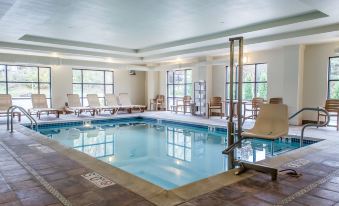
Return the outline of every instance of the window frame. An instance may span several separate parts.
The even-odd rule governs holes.
[[[84,106],[84,99],[88,97],[84,97],[84,85],[99,85],[104,86],[104,95],[106,95],[106,88],[107,86],[111,86],[112,88],[112,92],[114,95],[114,72],[113,70],[97,69],[88,69],[72,68],[72,84],[73,94],[74,92],[74,85],[79,85],[81,86],[81,90],[80,95],[81,105]],[[92,71],[103,72],[103,79],[104,79],[103,83],[84,83],[84,78],[83,80],[84,74],[83,76],[83,71]],[[81,71],[81,79],[80,83],[78,82],[73,82],[73,71],[76,70]],[[108,83],[106,83],[106,72],[112,72],[112,84]],[[104,97],[98,97],[100,101],[100,99],[104,99]]]
[[[253,98],[257,97],[257,88],[258,84],[266,84],[268,87],[268,82],[267,78],[266,81],[257,81],[257,75],[258,65],[266,65],[266,68],[268,68],[267,65],[269,64],[265,63],[256,63],[252,64],[244,64],[244,66],[249,66],[254,65],[254,81],[243,81],[243,85],[245,83],[253,84],[254,88],[254,96]],[[225,93],[225,98],[226,100],[230,100],[229,97],[228,93],[229,93],[228,89],[228,85],[230,84],[228,80],[229,79],[228,74],[228,70],[230,67],[231,66],[226,66],[226,74]],[[239,81],[235,81],[238,79],[238,69],[237,71],[238,66],[238,64],[235,68],[235,75],[234,84],[237,85]],[[235,87],[235,94],[234,98],[237,99],[238,99],[238,87]],[[246,100],[248,99],[243,99]],[[267,73],[267,70],[266,71]],[[268,90],[267,91],[268,93]],[[266,95],[267,97],[267,94]]]
[[[331,72],[331,59],[338,58],[339,60],[339,56],[331,56],[333,57],[329,57],[328,65],[327,80],[327,99],[333,99],[335,98],[331,98],[330,85],[331,82],[339,82],[339,78],[337,79],[332,79],[330,78],[331,74],[330,76]]]
[[[41,90],[40,85],[43,84],[48,84],[49,88],[49,97],[46,97],[47,101],[49,101],[49,104],[51,108],[52,106],[52,83],[51,76],[52,78],[51,71],[51,67],[47,66],[26,65],[19,64],[0,64],[0,66],[5,66],[5,81],[1,81],[0,79],[0,84],[4,84],[3,83],[6,85],[5,92],[6,90],[6,94],[8,94],[9,88],[8,84],[24,84],[26,83],[37,84],[38,93],[39,95]],[[22,81],[9,81],[8,74],[8,67],[33,67],[37,69],[37,81],[26,81],[28,82]],[[42,81],[40,81],[40,68],[47,68],[49,71],[49,80],[48,82]],[[12,96],[12,100],[31,100],[31,97],[23,97],[19,98],[17,97],[13,97],[13,95],[9,94]]]
[[[173,103],[178,100],[183,99],[183,97],[176,97],[175,92],[175,86],[179,85],[183,85],[184,87],[184,96],[188,95],[187,92],[188,85],[191,85],[192,91],[193,93],[193,79],[192,77],[191,83],[187,83],[187,71],[191,71],[193,75],[193,70],[191,69],[175,69],[177,70],[173,70],[167,71],[166,75],[167,91],[167,111],[171,111],[170,104],[169,105],[169,100],[172,99],[173,101]],[[174,73],[178,71],[184,71],[184,83],[175,83],[175,77]],[[172,81],[173,79],[173,83],[171,85],[168,80],[169,78],[169,72],[172,72],[173,74]],[[169,97],[169,87],[171,87],[172,85],[173,92],[173,96],[171,97]],[[182,111],[177,111],[180,112],[184,112]]]

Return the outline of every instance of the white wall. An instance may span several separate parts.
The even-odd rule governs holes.
[[[87,61],[82,61],[78,60],[76,61],[68,60],[62,61],[57,58],[47,57],[31,56],[27,55],[5,54],[0,53],[0,62],[6,64],[17,64],[39,66],[44,66],[51,67],[51,80],[52,100],[52,104],[54,108],[63,108],[67,99],[66,94],[73,92],[72,81],[72,68],[87,68],[96,69],[95,66],[96,64],[98,69],[104,69],[112,70],[111,65],[107,63],[99,63]],[[115,94],[124,93],[129,93],[132,103],[137,104],[145,104],[146,102],[145,96],[146,76],[146,71],[136,71],[136,75],[129,75],[128,71],[124,69],[114,69],[114,74]]]
[[[331,43],[310,45],[306,46],[305,53],[304,83],[303,84],[304,89],[303,98],[303,107],[312,107],[325,106],[325,101],[327,98],[327,80],[329,57],[336,56],[339,55],[335,53],[335,49],[339,48],[339,42],[335,42]],[[312,113],[307,113],[304,115],[304,119],[311,120],[316,120],[316,114]]]

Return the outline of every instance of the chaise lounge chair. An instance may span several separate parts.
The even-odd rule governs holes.
[[[11,95],[7,94],[0,94],[0,114],[3,114],[7,116],[7,112],[8,108],[12,106],[12,99]],[[18,121],[21,121],[21,113],[19,112],[13,112],[13,115],[18,117]]]
[[[40,120],[41,114],[42,113],[47,113],[48,116],[51,112],[51,114],[55,114],[58,119],[59,117],[59,110],[51,108],[48,108],[47,100],[45,94],[32,94],[31,96],[33,109],[29,109],[29,114],[33,114],[35,113]]]
[[[111,107],[115,108],[115,113],[116,115],[118,111],[123,110],[127,110],[130,114],[132,107],[128,106],[125,106],[119,105],[117,98],[114,94],[106,94],[105,97],[105,102],[107,107]]]
[[[90,109],[91,108],[95,109],[97,114],[98,114],[103,111],[108,111],[112,114],[116,113],[115,112],[118,108],[117,106],[109,105],[105,106],[101,106],[100,103],[99,99],[97,95],[98,94],[87,94],[87,98]]]
[[[68,104],[69,105],[65,108],[67,111],[74,112],[76,116],[77,114],[78,116],[83,112],[90,112],[93,117],[95,114],[95,108],[85,107],[82,106],[80,100],[80,98],[78,94],[67,94]]]
[[[125,107],[129,107],[133,109],[139,109],[140,112],[145,112],[143,111],[147,108],[146,107],[145,105],[136,105],[132,104],[128,94],[126,93],[120,93],[119,96],[119,102],[121,106]]]

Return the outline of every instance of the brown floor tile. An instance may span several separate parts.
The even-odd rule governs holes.
[[[0,204],[0,206],[22,206],[21,202],[19,201],[12,201],[14,202],[3,203],[5,204]]]
[[[212,195],[220,199],[225,200],[231,201],[236,199],[241,198],[249,194],[250,193],[240,191],[235,188],[231,187],[225,187],[211,193],[211,195]]]
[[[111,200],[122,205],[128,205],[133,203],[134,202],[138,202],[144,199],[140,196],[126,189],[119,185],[114,185],[95,191],[99,194],[106,200]]]
[[[23,189],[15,191],[17,195],[17,196],[19,199],[23,199],[31,197],[36,196],[43,194],[47,194],[47,192],[41,187],[33,187],[35,188]]]
[[[318,188],[315,189],[308,193],[311,195],[320,197],[326,199],[336,202],[338,202],[339,200],[339,193],[337,192],[332,191],[324,189]]]
[[[328,183],[325,183],[319,186],[321,188],[322,188],[333,191],[338,192],[339,192],[339,184],[337,184],[330,182],[326,182]]]
[[[313,175],[307,174],[304,173],[301,177],[297,178],[293,177],[289,177],[281,181],[279,181],[279,183],[288,185],[292,187],[296,187],[301,189],[302,188],[320,179],[321,179],[321,177]]]
[[[69,178],[69,175],[63,172],[59,172],[55,173],[42,176],[46,179],[46,181],[50,182],[58,180],[67,178],[68,176]]]
[[[285,196],[281,194],[274,192],[269,191],[265,190],[267,191],[263,191],[254,195],[257,198],[261,200],[263,200],[267,202],[269,202],[273,204],[274,204],[278,202],[284,198]]]
[[[6,177],[5,178],[8,183],[20,182],[33,179],[33,176],[29,174],[24,174],[22,175],[17,175]]]
[[[313,196],[305,194],[306,195],[304,195],[300,197],[295,199],[296,202],[306,205],[313,206],[326,206],[333,205],[335,202],[318,197]]]
[[[29,174],[26,169],[15,169],[17,170],[7,171],[3,171],[2,173],[4,177],[7,177],[21,175],[29,175]]]
[[[69,197],[68,199],[72,204],[77,206],[88,205],[92,204],[97,205],[99,202],[104,200],[105,199],[96,193],[97,192],[89,191],[91,192],[82,193],[82,194]]]
[[[59,201],[51,195],[49,194],[41,194],[39,195],[33,196],[23,199],[20,200],[23,206],[43,206],[52,204],[59,203]]]
[[[333,183],[338,184],[338,188],[339,186],[339,177],[332,177],[334,178],[330,178],[329,182]]]
[[[38,183],[34,180],[25,180],[27,181],[15,182],[10,184],[10,185],[13,189],[14,190],[20,190],[32,188],[39,186],[40,184]]]
[[[11,188],[8,184],[4,183],[0,183],[0,195],[1,193],[10,192],[11,190]]]
[[[200,196],[197,198],[192,199],[194,200],[189,201],[189,203],[195,206],[206,206],[204,205],[212,206],[216,206],[231,205],[231,202],[229,201],[220,199],[212,195],[207,194],[205,195]],[[190,204],[186,204],[187,206]]]
[[[0,203],[5,203],[12,202],[17,200],[15,192],[14,192],[10,191],[12,192],[0,193]]]
[[[234,204],[238,206],[267,206],[272,205],[264,201],[257,199],[254,197],[246,197],[235,201],[233,201]]]

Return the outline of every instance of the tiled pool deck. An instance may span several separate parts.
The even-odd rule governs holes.
[[[0,206],[5,205],[132,205],[183,205],[187,206],[204,205],[334,205],[339,202],[339,134],[334,128],[307,129],[305,136],[319,138],[326,140],[307,147],[286,153],[274,158],[267,159],[261,163],[279,168],[292,168],[303,174],[298,178],[290,177],[284,174],[279,174],[277,182],[272,182],[269,176],[252,171],[240,176],[234,176],[232,172],[223,173],[177,189],[166,191],[141,179],[128,174],[120,170],[72,149],[66,148],[20,125],[15,125],[15,132],[11,134],[7,132],[4,125],[0,125]],[[225,125],[227,121],[214,118],[209,120],[187,115],[177,115],[165,112],[146,112],[141,115],[159,118],[193,122],[211,125]],[[94,172],[103,176],[103,187],[99,187],[82,176]],[[300,127],[290,127],[290,135],[300,135]],[[63,117],[59,121],[70,120],[79,118],[71,116]],[[52,117],[43,119],[40,121],[52,121],[56,120]],[[140,115],[140,113],[130,115],[118,115],[118,117]],[[252,123],[248,122],[244,127],[251,127]],[[91,118],[83,116],[79,119]]]

